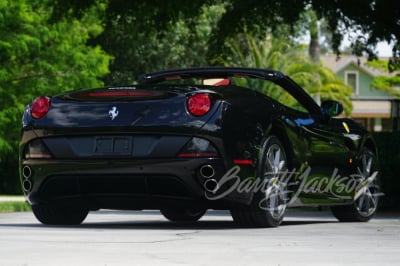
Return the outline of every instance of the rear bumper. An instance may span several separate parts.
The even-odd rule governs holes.
[[[248,202],[246,196],[242,195],[238,197],[233,194],[219,200],[207,200],[205,196],[207,192],[205,185],[206,180],[211,177],[205,177],[200,174],[200,168],[205,165],[211,165],[215,171],[212,178],[218,181],[226,172],[221,158],[192,158],[180,159],[157,159],[135,160],[128,159],[116,160],[39,160],[31,159],[22,161],[21,169],[29,167],[30,171],[26,171],[29,175],[22,173],[22,180],[25,193],[30,204],[40,204],[53,203],[58,201],[71,202],[76,201],[90,209],[158,209],[167,207],[188,206],[200,206],[207,208],[226,209],[232,204]]]

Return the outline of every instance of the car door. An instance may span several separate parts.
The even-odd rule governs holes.
[[[308,165],[309,165],[307,174],[301,182],[300,188],[303,203],[340,203],[351,199],[342,188],[352,181],[349,175],[353,168],[354,147],[352,142],[348,137],[348,125],[341,119],[316,115],[310,115],[311,119],[305,124],[300,125],[308,142]]]
[[[331,118],[313,117],[313,122],[302,126],[305,134],[310,144],[309,149],[310,147],[311,156],[309,159],[310,165],[316,168],[326,168],[325,175],[331,173],[334,169],[338,169],[339,171],[343,171],[347,169],[349,160],[352,156],[352,152],[348,144],[346,136],[346,124],[339,119]]]

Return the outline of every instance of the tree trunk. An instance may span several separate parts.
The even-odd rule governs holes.
[[[316,12],[310,12],[310,21],[309,28],[310,36],[309,51],[309,55],[314,62],[319,62],[320,60],[320,53],[319,40],[319,36],[318,19],[315,13]]]
[[[309,49],[309,55],[314,62],[319,62],[320,60],[320,49],[318,39],[312,39],[310,40]]]

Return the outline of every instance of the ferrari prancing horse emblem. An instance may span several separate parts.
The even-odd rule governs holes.
[[[117,107],[113,106],[111,110],[109,110],[109,115],[112,120],[113,120],[118,116],[119,112],[117,109]]]

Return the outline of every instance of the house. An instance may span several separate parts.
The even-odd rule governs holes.
[[[353,110],[351,117],[370,131],[387,131],[398,130],[397,121],[399,110],[399,103],[396,97],[384,91],[375,88],[370,84],[374,78],[381,75],[389,75],[386,73],[382,73],[365,65],[367,58],[360,58],[349,55],[342,55],[338,60],[336,55],[328,55],[326,56],[321,56],[321,60],[324,66],[329,68],[335,73],[337,77],[343,79],[345,83],[353,88],[353,93],[351,98],[353,105]]]

